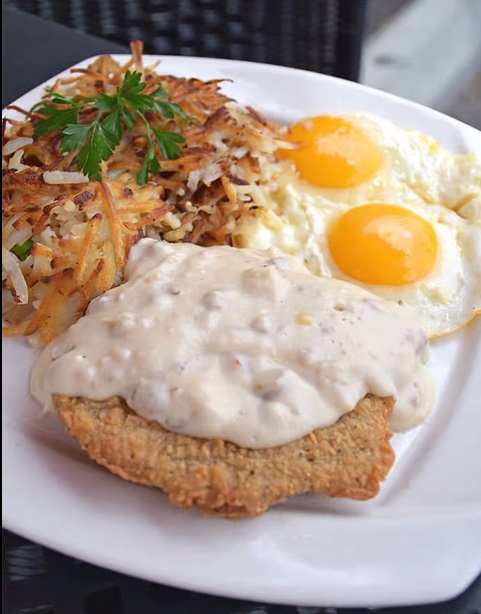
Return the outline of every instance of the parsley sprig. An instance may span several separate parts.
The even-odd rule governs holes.
[[[101,180],[101,162],[109,159],[120,142],[124,131],[130,132],[139,121],[143,122],[146,130],[147,144],[144,160],[136,178],[139,185],[147,182],[149,173],[158,173],[161,168],[158,152],[166,159],[174,159],[179,157],[183,151],[180,145],[185,142],[183,136],[175,132],[159,130],[149,120],[152,114],[170,119],[178,117],[188,120],[189,118],[180,106],[167,100],[167,93],[161,84],[152,94],[144,94],[146,84],[141,81],[141,73],[127,71],[122,83],[114,94],[103,93],[93,97],[82,96],[68,97],[51,90],[47,90],[47,97],[33,107],[36,113],[46,117],[36,123],[34,129],[34,139],[57,130],[61,130],[61,149],[63,153],[78,152],[73,163],[92,180]],[[81,115],[85,118],[87,110],[87,117],[92,121],[79,123]]]

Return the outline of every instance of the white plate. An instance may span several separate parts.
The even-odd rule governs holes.
[[[146,579],[198,591],[286,604],[340,606],[380,606],[424,603],[447,599],[464,590],[481,570],[481,455],[479,451],[481,424],[481,328],[479,320],[452,337],[433,343],[431,366],[438,385],[439,402],[429,422],[408,436],[396,436],[398,459],[379,496],[370,502],[332,500],[317,496],[298,497],[253,520],[237,522],[219,520],[177,510],[160,491],[130,484],[113,476],[89,460],[53,416],[42,417],[28,393],[28,375],[34,354],[24,341],[8,339],[3,343],[3,525],[16,533],[80,559]],[[438,138],[445,146],[457,152],[476,151],[481,155],[481,134],[472,128],[425,108],[360,85],[317,74],[266,65],[221,60],[163,57],[160,69],[165,73],[203,78],[233,78],[235,83],[225,83],[224,90],[242,103],[251,104],[272,118],[285,122],[307,115],[365,109]],[[15,104],[28,109],[41,95],[44,85],[21,97]],[[146,63],[161,58],[150,56]]]

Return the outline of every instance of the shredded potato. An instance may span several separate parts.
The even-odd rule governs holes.
[[[43,346],[82,315],[92,299],[122,281],[123,270],[131,247],[141,238],[146,236],[175,242],[186,241],[204,245],[231,244],[239,222],[268,200],[284,167],[275,159],[275,151],[283,141],[279,128],[250,108],[241,109],[220,92],[220,82],[160,75],[152,68],[143,68],[141,43],[133,42],[131,59],[124,67],[108,56],[101,57],[86,69],[73,69],[69,77],[57,80],[52,89],[66,95],[96,96],[103,92],[112,94],[121,83],[126,71],[133,68],[142,72],[147,94],[155,91],[161,81],[172,102],[179,104],[191,119],[154,117],[151,121],[160,129],[181,133],[186,140],[181,158],[161,161],[161,170],[144,185],[138,186],[135,178],[144,157],[146,146],[145,127],[139,124],[124,136],[110,159],[102,163],[102,182],[90,181],[73,165],[74,153],[61,154],[59,130],[33,140],[34,123],[44,118],[37,113],[10,107],[23,113],[25,120],[3,119],[3,194],[2,263],[4,335],[27,335]]]

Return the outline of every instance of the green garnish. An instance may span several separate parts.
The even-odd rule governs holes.
[[[147,182],[149,172],[158,173],[161,169],[158,152],[166,159],[174,159],[179,157],[183,151],[179,144],[186,142],[184,137],[175,132],[158,130],[150,122],[147,113],[172,119],[176,116],[188,120],[189,118],[179,105],[166,101],[167,93],[161,85],[151,94],[142,94],[147,85],[141,81],[141,73],[127,71],[123,82],[114,94],[102,94],[92,97],[79,96],[68,97],[47,89],[47,97],[33,107],[37,113],[46,117],[36,123],[34,129],[34,139],[56,130],[61,130],[61,149],[63,153],[78,152],[73,161],[79,169],[92,180],[101,180],[101,162],[109,159],[114,150],[118,146],[125,131],[131,131],[135,124],[142,120],[146,129],[147,147],[143,163],[136,177],[139,186]],[[79,123],[79,114],[88,110],[97,110],[96,114],[90,123]]]
[[[30,238],[23,243],[17,244],[9,250],[14,253],[22,262],[30,255],[33,244],[33,240]]]

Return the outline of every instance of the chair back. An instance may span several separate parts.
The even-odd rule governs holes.
[[[76,29],[127,45],[133,39],[143,39],[146,53],[229,58],[290,66],[354,80],[358,80],[367,0],[4,0],[4,4],[35,14],[47,20],[58,22]]]

